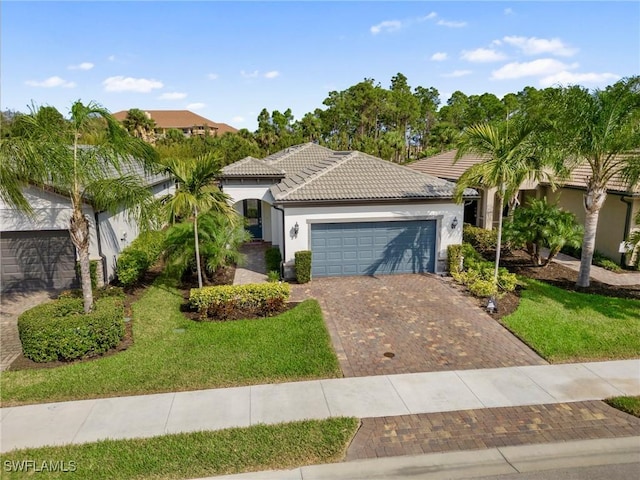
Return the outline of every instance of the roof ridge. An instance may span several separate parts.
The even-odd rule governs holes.
[[[374,156],[363,152],[357,152],[367,156],[379,163],[383,163],[386,165],[390,165],[396,168],[402,169],[404,171],[408,171],[414,174],[418,174],[424,177],[434,180],[439,180],[446,184],[455,185],[455,183],[444,179],[440,177],[417,170],[413,169],[406,165],[400,165]]]
[[[276,152],[264,158],[263,160],[268,163],[273,163],[278,162],[287,158],[294,154],[299,153],[313,146],[316,146],[327,150],[331,152],[335,152],[328,148],[316,143],[312,142],[307,142],[305,143],[296,145],[288,147],[283,151]],[[268,158],[279,154],[282,154],[274,158],[270,159]]]
[[[324,159],[313,165],[315,166],[322,162],[329,161],[333,158],[335,160],[325,168],[323,168],[306,176],[300,175],[310,167],[306,167],[297,174],[296,175],[303,179],[303,182],[286,191],[286,193],[278,199],[281,199],[286,197],[303,187],[307,186],[311,183],[344,163],[351,158],[355,157],[358,152],[354,151],[350,152],[346,151],[333,151],[333,153]]]

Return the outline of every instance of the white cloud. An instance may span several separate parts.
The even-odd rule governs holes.
[[[155,89],[163,88],[163,83],[154,79],[137,78],[120,76],[106,78],[103,82],[106,91],[111,92],[129,92],[148,93]]]
[[[57,76],[53,76],[41,81],[29,80],[25,82],[28,86],[36,87],[51,88],[59,87],[66,88],[73,88],[77,85],[73,82],[67,81]]]
[[[555,85],[595,85],[606,86],[620,79],[620,76],[612,73],[580,73],[574,72],[562,71],[542,78],[539,83],[543,87],[547,87]]]
[[[437,13],[435,12],[430,12],[429,14],[425,16],[418,19],[420,21],[424,21],[434,19],[437,17]]]
[[[258,76],[259,74],[258,70],[254,70],[253,72],[246,72],[245,70],[241,70],[241,72],[240,73],[243,78],[254,78]]]
[[[161,94],[158,98],[160,100],[179,100],[183,99],[187,97],[187,94],[182,92],[166,92]]]
[[[90,62],[83,62],[81,63],[76,65],[72,65],[68,66],[69,71],[70,70],[90,70],[94,68],[94,64]]]
[[[464,49],[461,54],[461,58],[470,62],[483,63],[500,61],[506,58],[504,54],[495,50],[491,49],[481,48],[476,49],[468,51]]]
[[[569,65],[554,59],[546,58],[536,60],[529,62],[515,62],[509,63],[492,72],[491,78],[498,80],[512,79],[530,76],[549,76],[564,71],[577,68],[579,65],[576,63]]]
[[[453,70],[455,71],[446,74],[442,74],[443,77],[452,78],[454,78],[466,76],[471,74],[473,72],[470,70]]]
[[[232,122],[237,124],[238,123],[243,123],[245,120],[246,119],[242,116],[235,116],[232,118]]]
[[[116,56],[114,55],[110,55],[108,58],[108,60],[112,62],[116,60]]]
[[[507,36],[503,38],[504,42],[520,49],[524,54],[529,55],[551,54],[558,56],[572,56],[579,50],[565,44],[561,39],[557,38],[546,39],[534,37],[512,36]]]
[[[280,72],[275,70],[267,72],[263,75],[263,76],[268,79],[273,79],[279,76],[280,76]]]
[[[207,78],[211,80],[215,80],[219,78],[219,75],[215,73],[209,73],[207,76]]]
[[[194,102],[196,103],[191,103],[186,106],[187,109],[190,110],[198,110],[203,108],[207,105],[205,103],[199,102]]]
[[[503,10],[504,15],[511,15],[515,14],[514,10],[511,8],[507,8]]]
[[[389,21],[384,21],[370,27],[370,32],[374,35],[384,32],[389,33],[400,30],[403,26],[402,22],[398,20],[387,20]]]
[[[433,61],[443,61],[447,59],[449,57],[448,56],[446,52],[436,52],[429,58]]]
[[[452,28],[461,28],[467,26],[467,22],[463,21],[450,21],[442,20],[442,19],[437,22],[437,25]]]

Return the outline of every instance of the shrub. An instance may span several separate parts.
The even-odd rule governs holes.
[[[18,320],[18,329],[24,356],[36,362],[45,362],[59,360],[68,361],[80,358],[99,355],[118,345],[124,336],[124,307],[121,297],[103,297],[95,301],[94,310],[88,314],[84,314],[82,299],[64,298],[37,306],[21,314]]]
[[[280,275],[279,271],[275,270],[269,270],[267,274],[267,278],[268,282],[278,282],[280,279]]]
[[[125,295],[122,288],[110,285],[106,285],[106,286],[99,288],[93,290],[93,296],[96,300],[100,298],[111,297],[119,297],[123,299]],[[73,290],[66,290],[60,293],[59,298],[83,298],[83,293],[81,289],[75,289]]]
[[[258,317],[269,316],[284,310],[284,306],[290,295],[290,287],[288,283],[262,283],[262,284],[228,285],[205,287],[191,290],[190,297],[190,305],[199,312],[201,319],[210,318],[222,320],[228,319]]]
[[[141,233],[130,245],[123,250],[117,260],[116,273],[119,282],[124,286],[130,286],[137,282],[158,259],[162,253],[163,249],[165,234],[163,231],[151,231]]]
[[[311,272],[312,252],[308,250],[301,251],[295,252],[295,273],[297,282],[301,284],[308,283],[311,279]]]
[[[473,295],[481,297],[486,297],[494,295],[499,291],[508,292],[513,291],[518,284],[516,275],[511,273],[505,268],[501,267],[498,271],[498,281],[496,286],[493,281],[495,268],[494,263],[483,259],[479,253],[469,243],[463,243],[460,249],[461,253],[464,257],[463,261],[464,271],[453,271],[452,276],[457,282],[466,286]]]
[[[495,250],[497,242],[497,231],[493,229],[489,230],[482,228],[473,226],[468,224],[464,224],[463,229],[463,242],[471,244],[476,250],[483,254]]]
[[[90,263],[90,273],[91,285],[92,289],[96,289],[97,285],[97,269],[98,261],[93,259]],[[75,269],[77,278],[80,278],[81,275],[80,264],[79,262],[76,262]]]
[[[142,251],[133,249],[129,250],[125,249],[120,255],[117,262],[116,274],[119,282],[124,286],[130,286],[137,282],[144,274],[150,266],[150,262],[146,253]]]
[[[282,259],[281,253],[279,247],[269,247],[265,252],[265,258],[267,270],[268,272],[275,271],[280,272],[280,266]]]
[[[462,255],[462,245],[449,245],[447,250],[448,260],[448,269],[450,273],[458,273],[461,271]]]
[[[617,263],[604,255],[601,252],[595,251],[593,256],[592,263],[597,266],[613,272],[619,273],[623,271],[622,267]]]

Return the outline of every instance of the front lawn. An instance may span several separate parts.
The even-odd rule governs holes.
[[[610,297],[564,290],[538,281],[527,279],[521,295],[520,305],[514,313],[502,318],[502,322],[514,333],[550,362],[567,362],[633,358],[640,356],[640,300]]]
[[[134,344],[126,351],[99,359],[56,368],[2,372],[1,387],[3,406],[34,403],[200,389],[334,377],[340,376],[339,365],[332,348],[319,305],[315,300],[308,300],[277,317],[229,322],[197,322],[186,319],[180,310],[183,299],[178,290],[157,282],[148,289],[140,300],[133,305],[134,329]]]
[[[305,465],[327,463],[341,460],[358,427],[358,420],[354,418],[332,418],[324,420],[312,420],[273,425],[261,425],[210,432],[200,432],[168,435],[145,439],[119,440],[107,440],[88,444],[15,450],[1,456],[3,478],[36,478],[50,479],[63,478],[120,479],[178,479],[204,477],[242,472],[292,468]],[[51,470],[55,467],[69,471],[42,471],[46,468]]]

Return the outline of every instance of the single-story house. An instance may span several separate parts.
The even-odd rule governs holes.
[[[368,275],[393,273],[443,272],[446,268],[447,246],[460,243],[462,238],[463,207],[452,200],[455,184],[357,151],[334,151],[314,143],[308,143],[288,148],[260,160],[250,156],[223,168],[221,179],[222,190],[231,197],[235,208],[247,219],[249,231],[257,238],[279,246],[283,257],[285,278],[293,276],[294,257],[297,251],[308,250],[312,252],[312,276]],[[464,192],[465,201],[477,198],[477,191],[469,189]]]
[[[600,213],[596,239],[596,250],[608,257],[623,264],[632,265],[632,255],[623,253],[623,243],[634,230],[640,229],[640,225],[636,224],[634,220],[640,209],[640,185],[629,186],[619,177],[615,177],[608,183],[607,197]],[[585,214],[583,203],[583,197],[586,190],[586,179],[590,174],[590,168],[585,164],[573,170],[568,179],[554,191],[548,183],[529,181],[522,185],[518,197],[519,204],[524,204],[528,197],[542,198],[546,196],[550,202],[556,202],[559,206],[575,215],[578,222],[584,224]],[[437,155],[419,160],[409,165],[412,169],[454,182],[471,166],[483,161],[483,157],[468,153],[454,164],[456,151],[452,150]],[[479,188],[479,199],[465,202],[465,222],[470,224],[489,229],[497,225],[500,212],[497,211],[496,189],[487,189]]]
[[[58,290],[79,287],[76,271],[77,254],[68,230],[72,209],[70,200],[53,189],[44,189],[31,186],[25,188],[23,192],[33,209],[33,217],[29,216],[0,201],[0,288],[3,293],[10,292],[49,289]],[[138,227],[128,221],[123,211],[113,214],[103,211],[97,211],[87,202],[82,209],[90,223],[90,259],[97,262],[97,279],[99,284],[106,284],[114,278],[117,258],[120,252],[138,236]],[[155,197],[160,198],[175,191],[175,182],[166,175],[144,175],[141,167],[137,172],[143,178]]]
[[[155,122],[155,132],[158,137],[164,137],[168,130],[175,129],[182,131],[186,137],[197,136],[212,135],[210,136],[222,135],[226,133],[237,133],[237,129],[225,123],[215,122],[197,114],[187,110],[143,110],[147,117]],[[127,118],[128,111],[120,111],[113,114],[114,117],[121,122]]]

